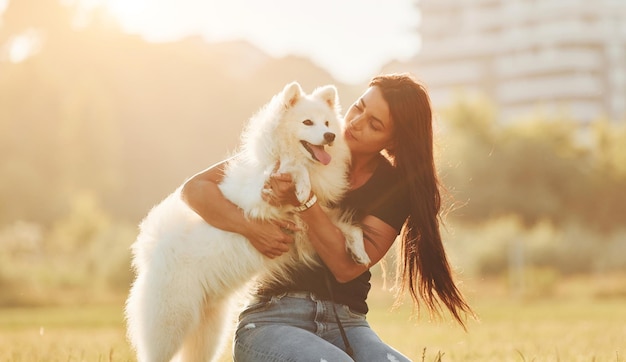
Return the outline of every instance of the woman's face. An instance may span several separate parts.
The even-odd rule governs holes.
[[[353,154],[368,154],[377,153],[386,148],[392,145],[393,125],[388,104],[384,99],[382,93],[378,87],[370,87],[366,91],[355,103],[350,106],[345,116],[346,127],[344,133],[344,137],[349,147]]]

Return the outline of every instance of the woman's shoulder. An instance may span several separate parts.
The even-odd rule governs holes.
[[[358,221],[367,215],[372,215],[377,217],[397,229],[401,227],[408,213],[408,194],[402,182],[398,170],[385,158],[378,166],[371,177],[363,186],[358,189],[350,191],[346,196],[341,206],[345,209],[350,209],[355,211],[355,216]]]
[[[392,165],[392,163],[386,158],[381,155],[381,161],[376,168],[369,179],[360,187],[349,193],[358,194],[362,197],[368,197],[366,198],[377,197],[375,196],[386,190],[393,189],[398,191],[402,184],[400,175],[398,169]]]
[[[378,187],[384,187],[386,188],[398,185],[401,179],[398,169],[392,165],[390,161],[386,158],[381,156],[381,161],[368,182]]]

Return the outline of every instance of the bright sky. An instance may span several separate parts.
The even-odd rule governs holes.
[[[364,82],[377,73],[384,64],[394,59],[406,60],[418,52],[420,40],[416,30],[420,16],[414,0],[178,0],[82,0],[97,2],[105,2],[119,20],[126,31],[139,34],[151,41],[175,40],[190,34],[200,34],[210,41],[245,39],[272,56],[279,57],[291,54],[307,57],[331,73],[337,80],[347,83]]]

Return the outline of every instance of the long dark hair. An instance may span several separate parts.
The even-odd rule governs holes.
[[[389,107],[394,126],[394,139],[393,146],[386,150],[391,162],[398,170],[401,177],[405,182],[409,194],[410,208],[409,215],[401,231],[400,259],[397,265],[396,283],[400,284],[398,300],[407,287],[419,312],[420,300],[424,301],[431,314],[440,315],[440,301],[444,304],[457,321],[465,328],[464,320],[462,314],[474,315],[461,293],[455,285],[443,245],[439,227],[441,205],[440,182],[437,175],[433,151],[433,119],[430,101],[426,88],[409,74],[391,74],[373,77],[369,85],[380,89]]]

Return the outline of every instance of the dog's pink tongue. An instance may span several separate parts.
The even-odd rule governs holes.
[[[325,151],[324,146],[321,146],[311,145],[311,150],[312,148],[315,157],[318,161],[324,165],[325,165],[329,164],[331,160],[331,156]]]

